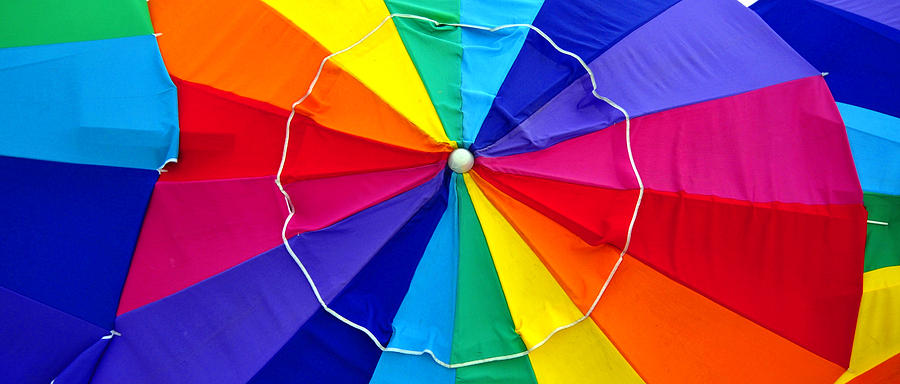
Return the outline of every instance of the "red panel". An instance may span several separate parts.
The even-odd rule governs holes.
[[[450,152],[424,152],[412,150],[324,128],[309,119],[295,117],[292,129],[287,162],[282,180],[285,184],[300,180],[347,175],[351,174],[411,168],[443,162],[448,156]]]
[[[168,165],[160,177],[160,181],[174,181],[255,177],[275,174],[280,161],[287,112],[268,104],[244,98],[209,87],[172,78],[178,89],[180,136],[180,146],[178,163]]]
[[[180,150],[178,163],[169,165],[161,177],[161,181],[175,181],[253,177],[276,175],[282,152],[285,128],[288,112],[268,104],[245,98],[209,87],[173,78],[178,87],[180,122]],[[293,120],[289,156],[283,179],[284,183],[302,179],[395,169],[416,167],[441,161],[448,154],[441,152],[425,152],[412,150],[325,128],[299,113]]]
[[[670,277],[779,334],[842,366],[848,365],[861,291],[866,212],[861,205],[814,205],[771,203],[754,203],[698,195],[647,190],[636,223],[629,253]],[[635,190],[621,191],[498,173],[476,165],[478,174],[501,190],[550,217],[592,244],[610,243],[622,248],[637,194]]]
[[[603,243],[624,244],[627,230],[638,194],[637,190],[619,190],[595,187],[537,178],[495,172],[477,164],[474,169],[480,176],[517,200],[524,202],[561,224],[589,243],[594,245]]]

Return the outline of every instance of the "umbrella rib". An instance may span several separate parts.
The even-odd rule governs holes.
[[[285,136],[281,159],[275,181],[286,202],[288,213],[282,226],[281,237],[286,250],[301,270],[321,307],[327,312],[342,322],[366,334],[381,351],[412,355],[421,355],[428,354],[438,364],[447,368],[459,368],[493,362],[513,359],[525,356],[545,344],[555,334],[580,323],[591,316],[621,264],[630,246],[634,226],[644,194],[644,185],[635,162],[631,142],[630,116],[625,109],[608,98],[597,93],[597,83],[593,72],[582,58],[576,54],[560,47],[542,30],[531,24],[509,24],[492,27],[457,23],[443,23],[420,15],[393,13],[384,18],[378,25],[350,46],[330,54],[321,60],[316,74],[304,95],[292,104],[285,128]],[[348,319],[329,307],[325,302],[309,272],[292,248],[287,238],[287,228],[296,211],[289,195],[282,184],[281,179],[286,161],[290,135],[290,127],[298,105],[304,102],[312,93],[328,61],[332,58],[350,50],[362,43],[394,18],[412,19],[431,23],[436,27],[445,26],[481,30],[491,32],[512,28],[528,28],[542,37],[557,51],[578,61],[589,77],[592,87],[591,95],[606,103],[624,115],[626,126],[626,142],[627,152],[632,170],[639,187],[639,192],[628,228],[625,245],[621,250],[619,257],[589,309],[579,319],[555,329],[542,340],[526,350],[516,353],[457,363],[450,363],[443,361],[430,349],[416,351],[384,346],[367,328]]]

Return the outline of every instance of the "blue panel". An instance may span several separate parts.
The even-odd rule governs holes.
[[[4,288],[0,287],[0,345],[0,380],[4,383],[31,384],[47,384],[83,351],[109,332],[92,324],[30,299]]]
[[[825,79],[837,101],[900,117],[900,72],[897,67],[900,62],[900,31],[857,15],[810,0],[761,0],[751,7],[784,39],[807,60],[821,71],[830,73]]]
[[[158,175],[157,171],[62,163],[6,157],[0,157],[0,251],[0,285],[107,329],[111,329],[121,291],[152,189]]]
[[[388,352],[383,352],[370,382],[372,384],[392,384],[396,383],[413,384],[453,384],[456,380],[456,369],[449,369],[439,365],[427,354],[417,356]]]
[[[430,240],[413,278],[408,291],[393,322],[394,333],[388,346],[413,351],[430,350],[443,361],[450,361],[455,313],[458,251],[458,210],[455,193],[450,193],[448,207]],[[454,383],[455,371],[436,364],[429,355],[415,356],[386,352],[381,355],[371,383]],[[449,190],[455,192],[458,175],[452,180]]]
[[[521,51],[515,61],[497,95],[472,148],[477,150],[491,144],[521,122],[565,87],[584,74],[584,70],[577,61],[558,52],[541,37],[534,32],[530,32]],[[561,47],[578,55],[587,62],[591,61],[630,32],[673,5],[678,0],[648,0],[644,1],[622,0],[597,1],[583,0],[546,0],[532,24],[542,30]]]
[[[403,299],[407,292],[417,266],[436,227],[447,206],[448,196],[449,172],[445,172],[443,186],[384,246],[371,260],[329,304],[335,311],[371,331],[385,345],[391,335],[391,324]],[[319,309],[315,314],[252,379],[250,383],[366,383],[370,380],[381,353],[372,340],[362,332],[341,322],[323,309]]]
[[[848,137],[862,188],[866,192],[900,195],[900,119],[863,108],[845,104],[838,102],[838,107],[847,128]]]
[[[138,36],[125,38],[0,49],[0,155],[75,163],[155,169],[177,156],[178,135],[176,92],[163,64],[154,36]]]
[[[468,146],[473,142],[506,75],[519,52],[530,29],[519,27],[492,32],[469,29],[462,29],[461,41],[463,48],[461,83],[463,116],[463,146]],[[460,22],[466,24],[489,26],[497,26],[507,24],[531,24],[544,0],[511,0],[500,2],[473,0],[460,0]]]

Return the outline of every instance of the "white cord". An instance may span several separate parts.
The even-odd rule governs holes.
[[[887,222],[872,220],[867,220],[867,223],[870,224],[878,225],[887,226],[890,224]]]
[[[630,116],[623,108],[609,99],[597,93],[597,83],[592,71],[581,57],[560,47],[540,29],[530,24],[510,24],[493,27],[454,23],[442,23],[432,19],[412,14],[391,14],[386,17],[373,29],[357,41],[346,48],[335,52],[322,59],[317,72],[305,95],[292,104],[285,128],[285,137],[281,160],[275,181],[285,200],[289,212],[283,224],[281,236],[286,249],[295,262],[300,268],[321,307],[327,312],[342,322],[366,334],[381,351],[411,355],[420,355],[427,354],[438,364],[447,368],[459,368],[497,361],[508,360],[525,356],[546,343],[553,335],[565,329],[573,327],[588,318],[596,307],[622,262],[630,246],[633,229],[644,194],[644,186],[636,166],[631,145]],[[541,341],[524,351],[517,353],[451,364],[440,360],[433,351],[427,349],[416,351],[384,346],[368,329],[344,317],[329,307],[325,302],[307,269],[293,250],[287,239],[287,228],[295,213],[295,208],[281,181],[289,145],[290,127],[296,112],[296,107],[310,96],[321,75],[325,65],[328,60],[357,46],[367,39],[393,18],[415,19],[432,23],[435,27],[446,26],[482,30],[491,32],[511,28],[526,27],[540,35],[559,52],[577,60],[587,73],[592,85],[592,95],[598,99],[605,102],[622,113],[625,118],[627,151],[632,170],[639,186],[639,192],[628,229],[625,244],[601,289],[587,312],[580,318],[568,324],[556,328]]]

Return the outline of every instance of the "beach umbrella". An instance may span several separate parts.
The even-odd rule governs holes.
[[[774,30],[816,68],[829,73],[825,79],[834,96],[847,129],[848,137],[864,194],[864,203],[869,214],[865,262],[864,287],[850,367],[839,382],[891,382],[900,380],[900,296],[900,226],[894,224],[900,217],[900,100],[895,96],[900,80],[897,69],[900,64],[900,5],[895,2],[857,1],[760,1],[752,6]]]
[[[736,2],[711,0],[446,2],[225,0],[218,2],[151,0],[150,15],[165,65],[178,89],[180,140],[177,162],[163,168],[150,199],[118,305],[114,326],[56,377],[56,382],[135,383],[424,382],[527,383],[616,382],[834,382],[848,367],[861,292],[866,215],[845,129],[823,77],[751,12]]]
[[[163,66],[145,1],[43,1],[13,0],[0,2],[0,341],[0,383],[47,383],[102,337],[111,336],[119,298],[149,198],[160,167],[177,156],[177,92]]]

